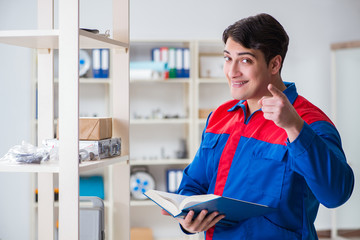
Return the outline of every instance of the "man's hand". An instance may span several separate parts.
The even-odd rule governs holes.
[[[226,216],[222,215],[219,215],[218,212],[214,212],[208,215],[207,214],[207,210],[202,210],[198,216],[194,219],[194,211],[190,211],[186,216],[184,219],[176,218],[177,221],[181,224],[184,229],[190,233],[194,233],[206,231],[212,227],[218,222]],[[164,210],[162,210],[161,214],[166,215],[170,215]]]
[[[285,94],[278,89],[273,85],[269,83],[268,90],[272,95],[271,97],[265,96],[261,98],[258,102],[262,109],[265,119],[273,121],[277,126],[283,128],[287,132],[290,143],[295,140],[299,134],[303,126],[304,121],[302,119],[298,114],[295,109],[289,101]]]

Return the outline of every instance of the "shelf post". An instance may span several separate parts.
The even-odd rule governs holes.
[[[59,123],[59,216],[59,240],[79,240],[79,139],[78,135],[79,129],[78,125],[79,113],[79,1],[69,0],[61,0],[59,3]]]
[[[42,140],[53,138],[54,130],[54,106],[53,57],[53,50],[47,49],[37,49],[38,71],[38,137],[37,142],[40,147]],[[53,173],[38,173],[38,240],[49,240],[54,238],[54,230],[55,226],[54,221],[54,178]],[[38,0],[38,29],[53,29],[54,25],[54,17],[53,12],[54,6],[53,1],[43,0]]]
[[[111,54],[112,58],[112,76],[113,82],[112,95],[113,133],[113,137],[121,137],[122,155],[129,155],[129,118],[130,114],[129,105],[129,48],[125,52],[114,49]],[[117,164],[110,167],[111,191],[111,203],[113,210],[113,217],[111,227],[112,231],[111,234],[112,239],[130,239],[130,196],[129,191],[130,165],[128,163],[124,165]],[[113,38],[122,42],[129,43],[129,0],[113,0]]]

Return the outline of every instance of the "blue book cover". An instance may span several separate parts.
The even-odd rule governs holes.
[[[195,212],[195,216],[205,209],[210,213],[217,211],[221,214],[225,214],[225,218],[221,220],[218,224],[225,226],[232,226],[237,224],[246,219],[263,215],[273,212],[275,209],[267,206],[244,201],[212,194],[188,196],[170,193],[154,190],[148,190],[144,194],[155,203],[166,211],[171,215],[176,218],[180,217],[184,218],[191,209]]]

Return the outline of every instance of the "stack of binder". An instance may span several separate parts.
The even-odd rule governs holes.
[[[109,49],[94,49],[92,52],[92,67],[93,77],[96,78],[108,78],[109,76]]]
[[[164,71],[164,79],[171,78],[190,78],[190,53],[189,48],[184,48],[164,47],[158,48],[152,48],[152,62],[161,62],[165,63],[167,67]]]
[[[181,169],[170,169],[168,170],[167,171],[167,192],[172,193],[176,193],[181,182],[183,174],[183,170]]]
[[[190,53],[189,48],[162,47],[161,47],[151,48],[151,61],[140,61],[130,62],[130,78],[134,80],[135,79],[154,79],[189,78],[190,76]]]

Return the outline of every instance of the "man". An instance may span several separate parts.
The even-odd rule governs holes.
[[[201,145],[193,161],[184,171],[184,176],[179,189],[180,194],[188,195],[212,193],[277,208],[275,212],[262,216],[248,219],[231,228],[217,226],[216,223],[224,217],[216,212],[210,214],[204,209],[196,218],[192,211],[183,219],[178,219],[184,232],[191,233],[206,231],[206,239],[317,239],[314,223],[320,203],[329,208],[337,207],[346,202],[352,193],[354,182],[353,172],[347,163],[341,144],[340,136],[330,119],[318,108],[297,93],[295,84],[282,81],[281,72],[289,41],[288,36],[280,23],[268,14],[260,14],[239,21],[228,27],[223,34],[223,40],[225,44],[224,55],[225,60],[224,71],[230,87],[231,94],[234,99],[221,105],[209,116],[203,133]]]

